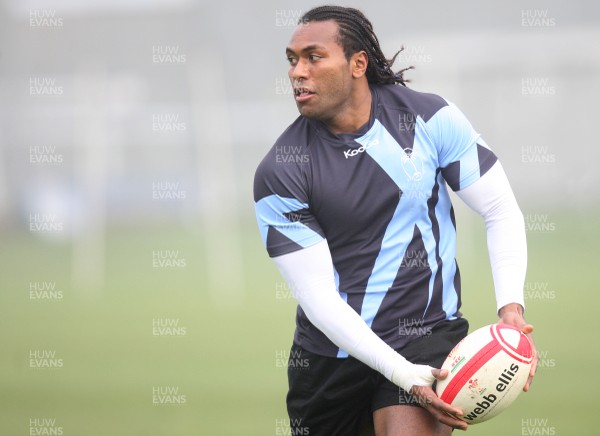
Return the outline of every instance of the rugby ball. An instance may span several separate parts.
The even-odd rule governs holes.
[[[462,410],[464,414],[460,418],[470,424],[483,422],[497,415],[511,404],[522,390],[527,381],[532,361],[532,345],[526,336],[518,328],[504,324],[492,324],[473,331],[454,347],[442,365],[442,369],[447,369],[449,373],[446,379],[437,382],[436,393],[443,401]]]

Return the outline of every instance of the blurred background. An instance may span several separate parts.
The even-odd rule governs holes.
[[[301,13],[322,2],[264,1],[257,4],[237,0],[221,3],[187,0],[4,0],[0,1],[0,381],[0,435],[51,434],[78,435],[291,435],[285,407],[287,361],[294,327],[295,301],[263,248],[254,219],[252,183],[255,167],[279,135],[297,117],[283,51]],[[600,89],[600,7],[588,1],[512,0],[492,5],[472,0],[431,2],[332,2],[361,8],[372,21],[385,53],[391,56],[403,45],[396,67],[412,66],[410,88],[442,95],[459,106],[503,162],[524,213],[529,245],[529,267],[525,291],[528,320],[535,325],[541,364],[533,388],[498,418],[470,429],[471,434],[528,435],[597,434],[595,394],[600,384],[594,370],[600,354],[597,345],[598,268],[600,173],[595,167],[600,157],[597,135]],[[456,203],[465,314],[473,329],[496,321],[494,298],[482,220]]]

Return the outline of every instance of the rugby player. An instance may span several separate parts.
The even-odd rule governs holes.
[[[438,369],[453,346],[468,333],[468,323],[461,313],[461,281],[456,259],[456,223],[447,187],[484,218],[499,321],[516,326],[531,337],[533,327],[525,321],[523,292],[527,255],[523,217],[505,174],[495,154],[456,106],[440,96],[413,91],[406,86],[402,71],[392,71],[393,60],[384,57],[370,21],[357,9],[334,6],[312,8],[301,18],[285,51],[296,104],[301,115],[285,130],[257,168],[254,185],[254,198],[260,233],[268,251],[298,301],[296,326],[291,355],[308,363],[301,368],[289,365],[287,407],[293,434],[354,436],[370,425],[378,435],[449,435],[453,428],[466,429],[467,424],[455,416],[463,413],[436,397],[431,385],[448,374]],[[535,362],[524,390],[528,390],[536,368]]]

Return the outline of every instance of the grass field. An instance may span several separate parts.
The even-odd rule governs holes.
[[[206,289],[206,256],[201,236],[178,226],[111,230],[106,241],[106,268],[102,290],[95,293],[71,287],[71,246],[66,243],[52,243],[33,234],[4,234],[0,248],[1,272],[0,315],[0,387],[0,435],[58,434],[71,435],[290,435],[285,413],[286,371],[282,362],[291,343],[295,306],[262,247],[255,226],[249,225],[239,246],[243,250],[245,291],[240,305],[218,289]],[[528,320],[537,327],[536,344],[542,355],[541,365],[531,392],[520,396],[516,403],[493,421],[470,428],[469,435],[587,435],[600,434],[595,418],[595,392],[599,385],[594,369],[599,356],[596,308],[600,300],[595,262],[600,232],[596,224],[600,214],[553,214],[554,231],[529,233]],[[458,251],[463,280],[463,312],[474,328],[495,321],[493,295],[482,226],[458,231],[464,240]],[[185,265],[158,268],[152,264],[153,249],[177,249],[185,259]],[[30,291],[33,282],[62,291],[62,298],[32,299]]]

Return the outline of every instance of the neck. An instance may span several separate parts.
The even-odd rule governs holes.
[[[335,134],[355,132],[368,122],[371,114],[372,95],[368,84],[359,88],[360,89],[353,93],[352,97],[348,100],[345,106],[331,119],[323,122],[327,128]]]

